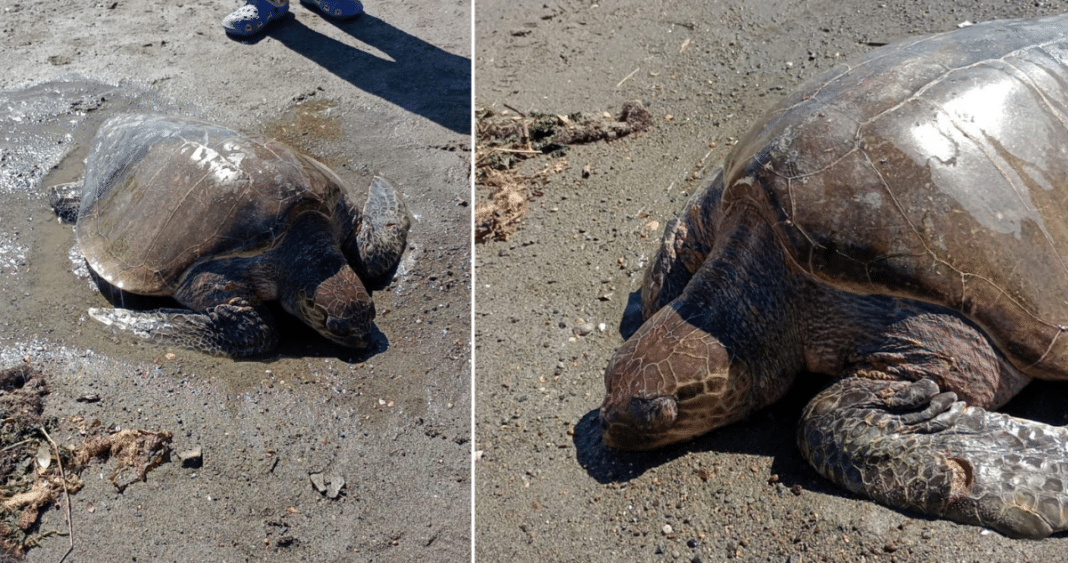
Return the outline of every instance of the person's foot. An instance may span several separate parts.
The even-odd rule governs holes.
[[[267,24],[283,16],[289,12],[289,0],[249,0],[246,4],[225,17],[221,23],[228,34],[240,36],[250,36],[262,31]]]
[[[358,0],[300,0],[303,4],[316,6],[323,14],[332,18],[346,19],[355,17],[363,12],[363,4]]]

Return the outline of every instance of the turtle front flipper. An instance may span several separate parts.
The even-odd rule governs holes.
[[[853,377],[840,380],[811,400],[803,414],[798,436],[801,453],[825,477],[855,493],[892,506],[914,510],[968,524],[990,527],[1011,537],[1040,538],[1068,528],[1068,430],[965,405],[952,393],[942,393],[931,379],[916,382],[880,381]]]
[[[361,214],[361,223],[356,240],[359,257],[359,267],[354,267],[360,278],[369,281],[382,281],[396,269],[406,246],[407,236],[412,221],[403,201],[388,181],[381,177],[375,175],[368,189],[368,196]]]
[[[160,343],[178,346],[217,356],[244,357],[270,351],[278,345],[278,335],[268,312],[260,307],[253,307],[243,300],[235,299],[229,302],[212,307],[203,313],[182,309],[161,309],[150,311],[136,311],[125,309],[100,309],[92,308],[88,311],[92,317],[105,324],[129,331],[142,338]]]
[[[66,224],[75,224],[80,209],[82,186],[81,182],[73,182],[53,186],[49,195],[49,201],[50,205],[60,221]]]
[[[656,256],[647,269],[642,288],[643,319],[647,319],[681,293],[708,256],[715,239],[715,232],[722,217],[720,199],[723,191],[722,166],[712,172],[707,188],[697,191],[688,201],[682,211],[682,215],[667,222]]]

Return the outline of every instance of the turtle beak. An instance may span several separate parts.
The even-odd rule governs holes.
[[[598,415],[604,443],[612,448],[624,450],[646,450],[658,448],[671,442],[669,430],[678,418],[678,401],[672,396],[659,396],[653,398],[633,397],[620,408],[616,408],[607,398]]]
[[[366,338],[355,336],[351,336],[343,338],[339,338],[333,335],[330,339],[334,342],[343,346],[356,349],[365,349],[369,347],[369,342]]]
[[[343,346],[359,349],[364,349],[369,346],[370,322],[365,324],[349,322],[338,319],[328,318],[325,324],[325,330],[320,333],[332,341]]]

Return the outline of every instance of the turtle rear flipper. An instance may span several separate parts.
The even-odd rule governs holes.
[[[79,181],[70,183],[59,184],[52,187],[49,196],[49,203],[53,210],[61,221],[66,224],[75,224],[80,209],[82,185]]]
[[[931,379],[917,382],[881,381],[853,377],[840,380],[813,399],[803,413],[798,436],[801,452],[823,476],[852,491],[889,505],[947,518],[963,523],[990,527],[1009,536],[1038,539],[1068,528],[1068,434],[1068,429],[1017,418],[964,404],[952,393],[942,393]]]
[[[228,303],[217,305],[202,313],[184,309],[161,309],[150,311],[137,311],[126,309],[89,309],[90,315],[101,323],[129,331],[142,338],[164,344],[174,345],[216,356],[245,357],[269,351],[277,346],[278,334],[267,311],[260,307],[254,307],[242,300],[235,300]]]

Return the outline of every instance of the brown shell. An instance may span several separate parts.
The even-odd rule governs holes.
[[[1068,323],[1068,37],[1068,14],[1035,20],[992,22],[879,49],[854,64],[837,68],[807,85],[774,109],[735,149],[725,168],[724,212],[739,204],[753,204],[766,211],[794,264],[824,282],[853,292],[888,294],[927,301],[957,310],[981,325],[1016,365],[1033,376],[1064,377],[1068,372],[1068,338],[1059,338]]]
[[[98,132],[88,159],[76,234],[79,247],[93,270],[120,289],[144,295],[170,295],[188,268],[201,260],[229,256],[255,256],[273,247],[282,237],[295,216],[308,210],[332,216],[341,193],[340,181],[326,167],[276,142],[249,137],[225,128],[189,120],[140,116],[125,116],[107,121]]]

